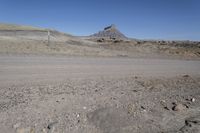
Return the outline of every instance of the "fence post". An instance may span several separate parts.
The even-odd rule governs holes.
[[[48,29],[48,45],[50,45],[50,31]]]

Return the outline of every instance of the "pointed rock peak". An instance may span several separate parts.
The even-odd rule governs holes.
[[[105,27],[103,31],[99,31],[99,32],[92,35],[90,36],[94,37],[109,38],[123,39],[127,39],[127,37],[118,30],[114,24],[111,25],[106,27]]]
[[[113,23],[112,25],[105,27],[104,30],[116,29],[116,27]]]

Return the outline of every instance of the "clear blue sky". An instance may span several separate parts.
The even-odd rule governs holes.
[[[55,29],[75,35],[89,35],[98,31],[102,29],[106,26],[112,24],[116,24],[118,28],[127,36],[134,38],[145,39],[165,39],[196,40],[200,40],[200,0],[0,0],[0,22],[5,23],[10,23],[28,25]]]

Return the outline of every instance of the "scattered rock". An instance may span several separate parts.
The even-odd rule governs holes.
[[[161,105],[166,106],[166,101],[165,100],[161,100],[160,103]]]
[[[183,75],[184,78],[188,78],[190,76],[186,74],[187,75]]]
[[[141,106],[142,112],[147,112],[146,108],[143,106]]]
[[[200,117],[199,116],[197,117],[192,117],[185,120],[186,125],[192,124],[196,124],[200,125]]]
[[[43,130],[42,128],[42,133],[47,133],[47,131],[45,127]]]
[[[182,104],[178,104],[174,106],[173,106],[172,110],[177,111],[181,111],[186,109],[186,106]]]
[[[173,105],[177,105],[177,102],[172,102]]]
[[[164,109],[169,110],[171,110],[166,106],[165,105]]]
[[[116,100],[116,98],[114,97],[109,98],[112,100]]]
[[[17,123],[13,125],[14,130],[15,129],[19,128],[21,124],[19,123]]]
[[[48,133],[53,133],[55,129],[55,126],[58,122],[57,121],[55,122],[50,123],[47,127],[48,131]]]
[[[169,109],[165,100],[161,100],[160,103],[164,108],[164,109],[169,110],[170,110],[170,107]]]
[[[195,98],[192,98],[191,101],[194,102],[195,102]]]
[[[25,127],[27,128],[18,128],[16,131],[16,133],[35,133],[35,130],[34,129],[30,127]]]
[[[191,117],[185,120],[185,124],[179,131],[182,133],[199,133],[200,131],[200,115],[196,115],[198,116]]]
[[[128,110],[128,114],[129,114],[133,113],[135,109],[135,105],[133,104],[129,104],[127,108]]]
[[[138,92],[138,90],[131,90],[134,92]]]
[[[161,100],[161,103],[166,103],[166,101],[165,100]]]
[[[140,107],[144,110],[147,109],[143,106]]]
[[[186,100],[191,102],[195,102],[196,99],[194,98],[186,98]]]

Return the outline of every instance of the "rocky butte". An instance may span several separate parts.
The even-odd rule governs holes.
[[[92,35],[90,36],[93,37],[102,38],[117,39],[117,40],[120,39],[125,40],[123,39],[128,39],[124,34],[120,32],[114,24],[111,25],[106,27],[105,27],[103,31],[99,31],[99,32]]]

